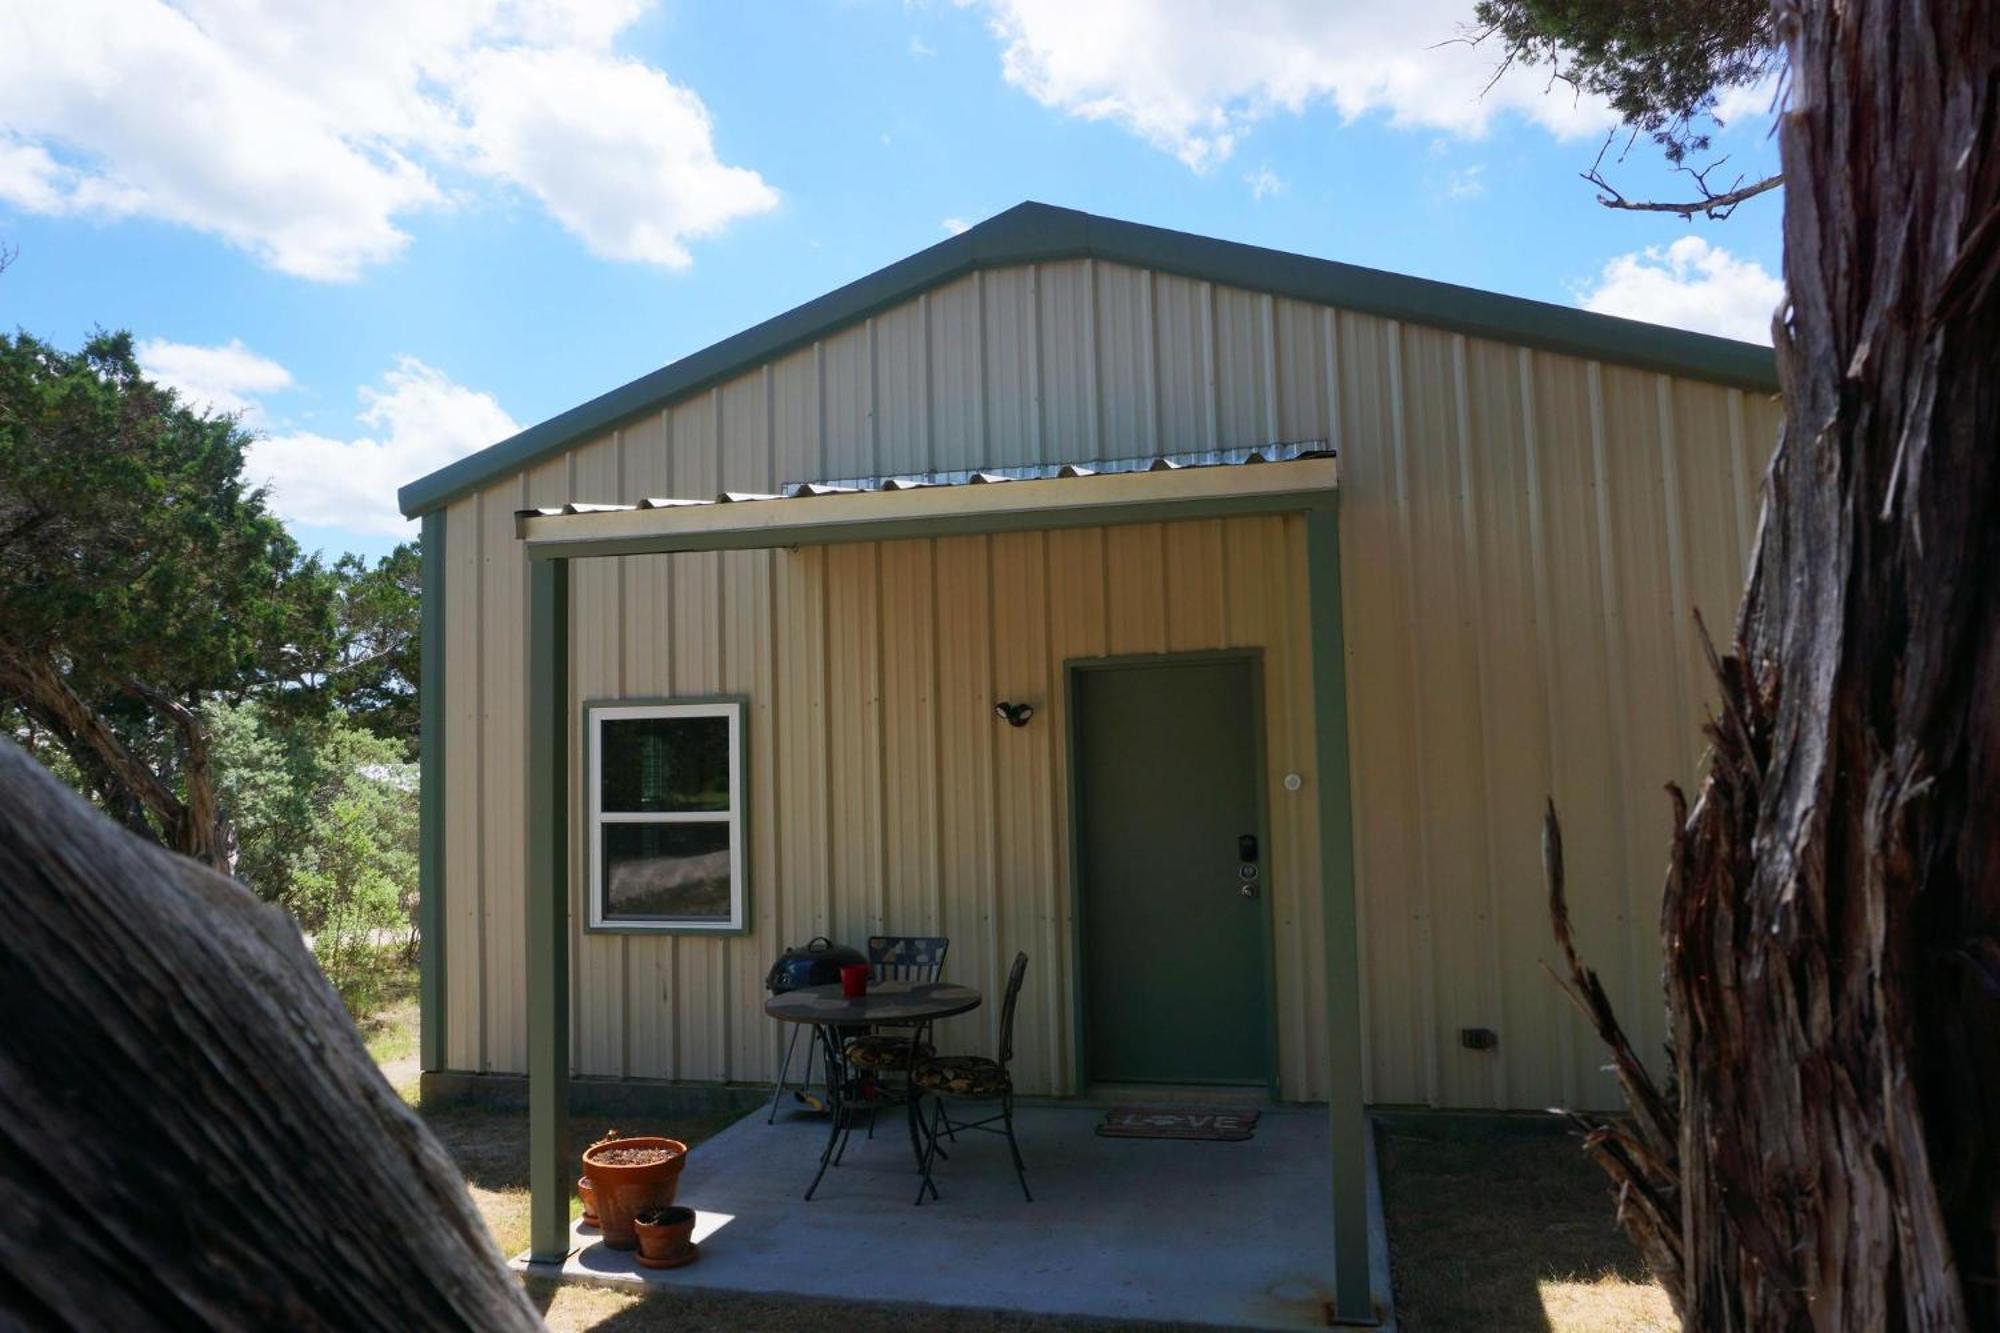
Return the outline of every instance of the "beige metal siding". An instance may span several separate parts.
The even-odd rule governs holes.
[[[785,481],[1327,439],[1343,455],[1342,541],[1367,1075],[1371,1101],[1522,1107],[1612,1100],[1596,1051],[1538,965],[1548,950],[1538,845],[1540,801],[1553,793],[1565,816],[1580,938],[1645,1046],[1658,1046],[1656,905],[1667,820],[1660,784],[1693,776],[1706,683],[1688,609],[1726,629],[1741,581],[1777,405],[1755,395],[1093,260],[978,272],[454,504],[447,517],[449,1058],[454,1067],[518,1071],[526,1063],[521,991],[522,562],[510,516],[521,504],[770,489]],[[757,1015],[762,970],[781,946],[815,935],[939,929],[953,937],[952,974],[992,989],[1016,947],[1035,956],[1022,1016],[1022,1071],[1029,1087],[1066,1089],[1074,996],[1061,667],[1073,657],[1246,645],[1265,649],[1280,1059],[1286,1096],[1323,1096],[1318,907],[1316,829],[1281,775],[1309,772],[1311,699],[1300,530],[1282,519],[578,563],[574,663],[579,699],[731,693],[749,698],[752,932],[740,940],[576,934],[575,1061],[584,1074],[753,1080],[769,1073],[781,1034]],[[1018,732],[991,719],[998,697],[1036,701],[1038,720]],[[1462,1050],[1457,1030],[1497,1028],[1496,1053]],[[990,1042],[995,1011],[949,1035]]]

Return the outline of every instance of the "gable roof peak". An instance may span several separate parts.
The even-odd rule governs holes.
[[[1769,348],[1512,296],[1096,215],[1028,199],[887,266],[661,368],[406,485],[398,492],[401,511],[411,517],[430,511],[631,419],[980,269],[1082,258],[1094,258],[1567,354],[1776,393],[1775,356]]]

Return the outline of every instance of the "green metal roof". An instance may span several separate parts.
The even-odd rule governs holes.
[[[1774,353],[1766,347],[1398,274],[1123,221],[1027,201],[950,238],[703,349],[412,482],[398,492],[403,514],[420,515],[673,401],[979,269],[1089,257],[1560,352],[1769,392],[1778,391]]]

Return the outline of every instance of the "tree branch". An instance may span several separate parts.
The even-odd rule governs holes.
[[[158,821],[164,838],[171,840],[188,813],[185,806],[158,774],[126,745],[92,706],[71,687],[59,668],[42,653],[0,644],[0,687],[34,711],[100,785],[109,783]]]
[[[1700,198],[1676,202],[1629,199],[1608,182],[1601,170],[1602,158],[1612,139],[1608,137],[1591,169],[1579,174],[1599,191],[1597,201],[1606,208],[1630,211],[1670,213],[1689,219],[1698,213],[1717,221],[1725,219],[1743,202],[1777,188],[1784,182],[1781,172],[1747,185],[1739,175],[1728,190],[1716,191],[1710,188],[1707,177],[1728,160],[1726,156],[1699,170],[1682,166],[1679,170],[1694,180]]]
[[[122,690],[164,716],[175,728],[184,796],[180,827],[174,831],[175,849],[227,874],[230,869],[232,843],[218,809],[211,765],[207,729],[198,712],[158,687],[130,677],[120,683]]]
[[[1677,1314],[1684,1312],[1686,1243],[1680,1224],[1682,1173],[1678,1157],[1679,1115],[1671,1088],[1663,1092],[1636,1055],[1597,973],[1583,962],[1576,949],[1566,896],[1565,869],[1560,822],[1550,799],[1543,820],[1543,853],[1550,917],[1567,977],[1543,965],[1573,1002],[1611,1055],[1613,1070],[1633,1117],[1624,1123],[1571,1111],[1567,1117],[1585,1133],[1583,1149],[1618,1184],[1618,1218],[1666,1289]],[[1673,789],[1677,818],[1685,815],[1678,791]]]

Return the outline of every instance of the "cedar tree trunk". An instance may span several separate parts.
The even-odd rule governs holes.
[[[160,689],[132,679],[123,683],[122,692],[153,710],[173,731],[180,791],[128,745],[88,700],[78,694],[48,651],[0,643],[0,693],[18,705],[31,721],[59,742],[105,804],[128,829],[225,873],[232,869],[235,849],[233,831],[217,802],[207,729],[197,710]]]
[[[1777,2],[1778,30],[1789,54],[1789,105],[1781,121],[1788,303],[1775,325],[1787,415],[1734,647],[1717,664],[1723,703],[1699,800],[1679,824],[1665,892],[1663,925],[1677,1098],[1618,1061],[1638,1116],[1592,1136],[1591,1148],[1623,1183],[1623,1214],[1693,1330],[1949,1330],[2000,1328],[2000,493],[2000,7],[1984,0]],[[1601,993],[1572,956],[1572,980],[1600,1029],[1617,1036]],[[1559,841],[1550,860],[1561,932]]]
[[[446,1153],[382,1079],[288,917],[229,879],[142,841],[95,812],[11,742],[0,740],[0,1328],[539,1329],[539,1318],[495,1249]]]

